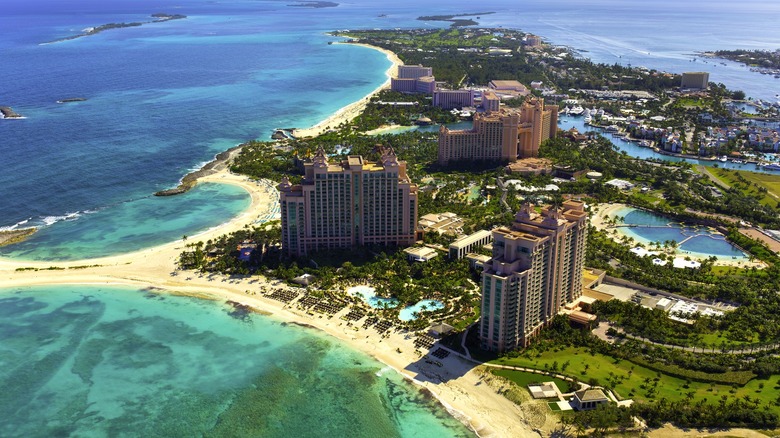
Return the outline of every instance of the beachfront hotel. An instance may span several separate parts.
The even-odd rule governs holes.
[[[279,184],[282,226],[282,251],[294,256],[302,256],[319,250],[333,248],[348,248],[358,245],[378,244],[383,245],[414,245],[417,226],[417,186],[411,182],[406,172],[406,163],[398,160],[392,148],[383,148],[380,161],[375,163],[364,160],[361,156],[350,156],[340,162],[330,162],[320,146],[312,161],[304,164],[305,176],[302,184],[292,185],[286,177]]]
[[[556,137],[558,108],[554,105],[545,105],[542,98],[530,98],[518,109],[507,109],[475,114],[471,130],[451,130],[444,126],[439,129],[438,164],[445,166],[452,162],[465,161],[505,161],[514,162],[518,158],[537,157],[539,147],[544,140]]]
[[[431,67],[425,67],[421,65],[399,65],[396,77],[391,78],[391,90],[406,93],[420,93],[432,95],[436,88],[436,84]]]
[[[570,200],[563,203],[562,208],[546,206],[538,214],[530,204],[524,204],[516,216],[511,228],[501,227],[493,230],[493,248],[491,261],[485,263],[482,278],[482,316],[480,322],[480,345],[487,350],[502,352],[527,346],[530,340],[567,305],[581,296],[583,284],[583,268],[587,235],[587,214],[584,210],[584,203]]]

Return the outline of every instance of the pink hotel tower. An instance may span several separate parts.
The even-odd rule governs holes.
[[[292,185],[285,176],[279,185],[282,225],[282,251],[294,256],[304,256],[308,253],[331,248],[349,248],[354,246],[371,244],[408,246],[414,244],[417,225],[417,186],[411,182],[406,172],[406,163],[398,160],[392,148],[383,149],[380,162],[367,162],[360,156],[350,156],[339,162],[329,162],[321,146],[310,163],[305,163],[305,176],[302,184]]]

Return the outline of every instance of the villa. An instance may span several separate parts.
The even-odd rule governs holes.
[[[598,389],[583,389],[585,390],[576,391],[570,402],[573,408],[579,411],[596,409],[600,405],[609,403],[609,400],[602,390]]]

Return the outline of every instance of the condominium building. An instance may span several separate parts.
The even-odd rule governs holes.
[[[383,149],[380,161],[375,163],[364,160],[361,156],[350,156],[341,162],[330,162],[321,147],[310,162],[305,164],[305,176],[302,184],[292,185],[286,177],[279,184],[282,226],[282,250],[291,255],[302,256],[315,251],[332,248],[347,248],[359,245],[375,244],[392,245],[410,245],[414,243],[417,226],[417,186],[412,184],[406,172],[406,163],[398,160],[392,148]]]
[[[533,157],[538,156],[538,148],[544,140],[554,137],[557,130],[557,121],[558,107],[554,105],[545,105],[542,98],[529,98],[519,109],[503,110],[475,114],[471,130],[451,130],[442,125],[439,132],[438,163],[444,167],[451,162],[466,161],[514,161],[518,158]]]
[[[709,76],[709,72],[686,72],[682,74],[681,81],[681,89],[698,90],[705,90],[708,88]]]
[[[537,213],[530,204],[525,204],[517,214],[511,228],[501,227],[493,230],[493,247],[492,258],[485,266],[482,276],[482,316],[480,322],[480,339],[482,348],[499,352],[527,346],[529,342],[564,306],[580,297],[583,286],[582,278],[587,234],[587,214],[584,210],[584,203],[577,201],[565,201],[560,209],[548,206]]]

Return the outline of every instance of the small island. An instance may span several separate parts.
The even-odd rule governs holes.
[[[66,41],[88,36],[94,35],[107,30],[132,27],[138,27],[146,24],[155,23],[187,18],[187,15],[160,13],[155,13],[150,16],[155,19],[145,22],[115,23],[110,23],[94,27],[90,27],[83,30],[83,33],[62,38],[51,41],[43,44],[48,44]]]
[[[9,119],[20,119],[25,117],[20,114],[16,113],[11,107],[5,106],[0,106],[0,118]]]
[[[56,103],[60,104],[76,102],[80,102],[88,100],[86,98],[76,97],[74,98],[69,98],[58,100],[57,99]]]
[[[455,18],[458,17],[464,17],[477,16],[478,19],[482,15],[487,15],[495,13],[493,12],[479,12],[475,13],[467,13],[448,15],[421,16],[417,18],[417,20],[424,21],[446,21],[451,23],[450,27],[461,27],[478,25],[479,23],[472,19],[467,19]]]
[[[289,4],[286,6],[292,7],[315,8],[321,8],[336,7],[340,4],[334,2],[326,1],[305,1],[295,4]]]

